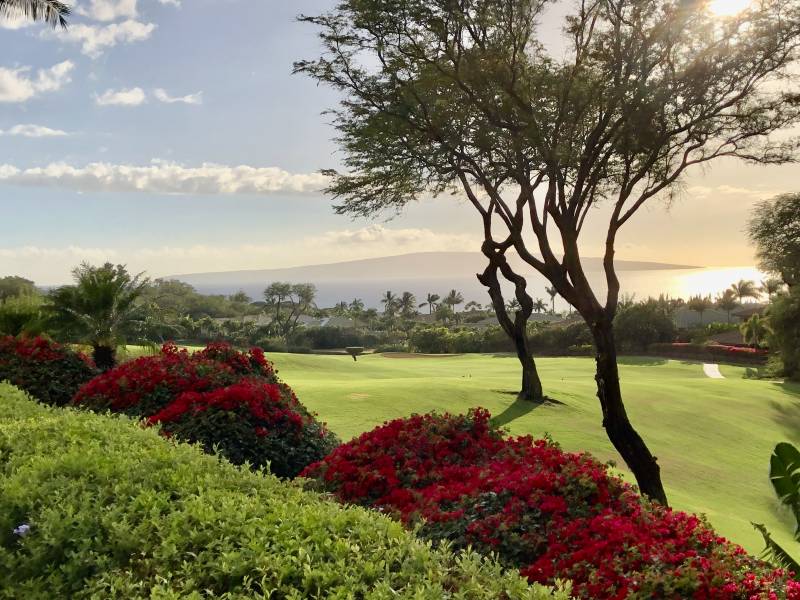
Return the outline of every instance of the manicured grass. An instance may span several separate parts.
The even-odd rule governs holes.
[[[743,379],[745,368],[721,366],[724,381],[706,378],[699,363],[643,358],[625,358],[621,367],[623,391],[630,418],[658,458],[672,506],[706,515],[721,533],[757,553],[763,545],[749,522],[762,522],[775,532],[780,541],[791,545],[790,517],[780,513],[768,479],[769,456],[778,441],[800,442],[800,385]],[[604,460],[615,460],[625,468],[602,430],[600,409],[595,394],[592,359],[580,358],[545,358],[537,360],[547,394],[562,403],[535,407],[515,401],[519,373],[517,360],[508,356],[472,355],[437,357],[393,358],[378,355],[362,356],[355,362],[348,356],[271,354],[282,378],[294,388],[301,400],[345,440],[390,419],[436,410],[458,413],[482,405],[514,434],[550,435],[568,450],[585,450]]]

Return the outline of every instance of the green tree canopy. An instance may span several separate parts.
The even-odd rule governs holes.
[[[756,247],[761,267],[765,270],[780,275],[784,283],[790,286],[797,285],[800,280],[800,193],[782,195],[773,199],[759,203],[754,209],[748,227],[749,237]]]

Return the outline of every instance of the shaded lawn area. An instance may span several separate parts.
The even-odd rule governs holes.
[[[623,391],[630,418],[659,460],[666,488],[674,508],[705,514],[721,533],[757,553],[763,548],[760,537],[749,522],[763,522],[775,533],[779,541],[791,545],[791,517],[779,511],[768,477],[769,456],[778,441],[800,442],[800,385],[744,379],[745,367],[722,366],[723,381],[706,378],[700,363],[645,358],[621,359]],[[294,388],[303,402],[345,440],[390,419],[436,410],[460,413],[478,405],[486,408],[513,434],[550,435],[569,451],[587,450],[602,460],[617,460],[624,475],[624,465],[606,438],[595,393],[593,360],[588,358],[542,358],[537,360],[547,395],[559,402],[535,407],[514,400],[520,371],[515,357],[492,355],[470,355],[397,359],[380,355],[361,356],[356,363],[348,356],[270,354],[284,380]]]

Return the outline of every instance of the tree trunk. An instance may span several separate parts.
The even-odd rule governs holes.
[[[522,370],[521,389],[517,397],[520,400],[535,402],[540,403],[544,401],[543,387],[537,370],[534,358],[530,350],[523,322],[523,330],[520,332],[515,332],[512,336],[515,345],[517,356],[520,362]]]
[[[634,474],[641,493],[664,506],[668,505],[667,499],[660,476],[660,467],[643,440],[630,423],[622,399],[612,324],[603,319],[593,322],[592,332],[596,347],[596,371],[597,393],[603,411],[603,425],[611,442]]]
[[[93,346],[93,359],[98,369],[103,372],[109,371],[115,367],[117,363],[116,358],[116,348],[102,345]]]
[[[539,403],[544,402],[543,388],[527,338],[527,323],[532,310],[532,299],[524,292],[525,282],[523,278],[512,273],[506,263],[504,257],[489,254],[490,264],[483,273],[478,275],[478,279],[488,290],[498,321],[505,332],[512,339],[522,370],[521,388],[517,399]],[[508,314],[497,273],[501,262],[515,282],[516,290],[516,296],[521,305],[520,310],[516,311],[513,322]]]

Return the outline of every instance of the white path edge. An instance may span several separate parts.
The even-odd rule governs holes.
[[[723,379],[725,378],[720,372],[718,364],[703,364],[703,370],[706,376],[713,379]]]

